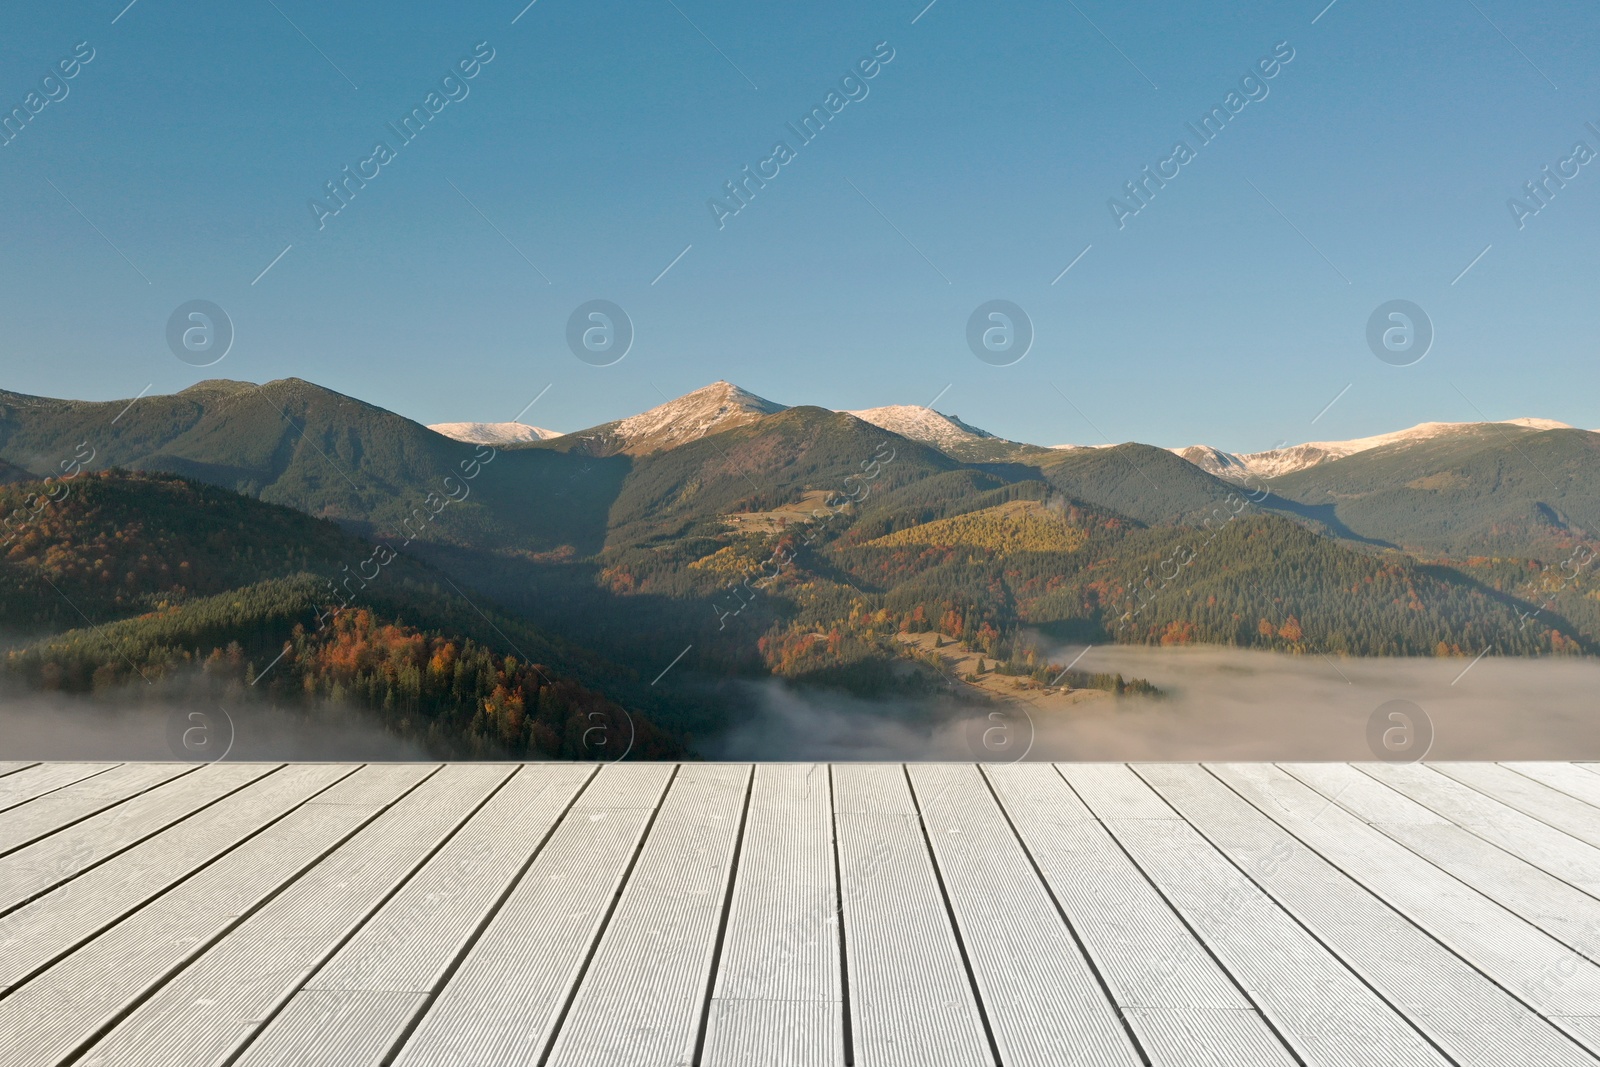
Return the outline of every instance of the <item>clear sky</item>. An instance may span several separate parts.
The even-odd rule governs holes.
[[[1,151],[0,388],[101,400],[183,388],[205,377],[309,379],[425,421],[506,420],[549,385],[525,421],[567,431],[632,413],[722,377],[779,402],[844,408],[929,403],[1001,435],[1045,444],[1129,439],[1243,449],[1380,432],[1422,421],[1541,416],[1599,428],[1600,161],[1576,162],[1575,142],[1600,147],[1600,20],[1593,3],[1428,0],[1126,5],[1105,0],[833,2],[783,6],[691,0],[342,4],[265,0],[225,4],[109,0],[9,10],[0,50],[0,109],[16,108]],[[200,370],[173,356],[165,336],[173,310],[196,298],[224,307],[237,333],[226,359]],[[1402,368],[1378,360],[1364,338],[1370,313],[1393,298],[1422,306],[1437,333],[1426,359]],[[1020,363],[994,367],[968,350],[967,317],[989,299],[1011,300],[1031,317],[1037,339]],[[635,326],[632,351],[610,367],[578,360],[565,340],[569,314],[597,297],[621,305]],[[746,165],[773,174],[736,215],[707,206]],[[346,167],[374,176],[339,209],[323,188]],[[1147,167],[1173,176],[1138,205],[1123,189]],[[1522,189],[1547,167],[1574,175],[1535,202]],[[830,118],[808,144],[787,127],[817,106]],[[388,127],[416,107],[429,117],[409,144]],[[1227,117],[1208,144],[1187,127],[1216,107]],[[1240,84],[1283,41],[1272,78]],[[893,59],[840,86],[876,48]]]

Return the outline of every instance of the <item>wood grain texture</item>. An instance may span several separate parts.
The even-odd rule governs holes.
[[[355,765],[303,764],[264,777],[180,823],[175,824],[0,919],[0,943],[8,947],[0,959],[0,990],[19,983],[29,974],[73,948],[315,796],[319,792],[356,770]]]
[[[605,767],[588,785],[441,992],[397,1057],[395,1067],[456,1067],[461,1064],[536,1064],[546,1055],[568,1005],[674,771],[670,765],[635,764]]]
[[[1057,769],[1044,764],[993,767],[986,772],[1063,914],[1073,926],[1117,1006],[1150,1059],[1157,1063],[1204,1064],[1215,1062],[1221,1052],[1240,1065],[1293,1064],[1292,1056],[1248,997],[1220,967]],[[1097,766],[1084,779],[1090,796],[1130,791],[1127,782],[1106,791],[1107,769]],[[1158,809],[1141,799],[1140,810],[1148,814]]]
[[[1315,830],[1333,809],[1333,802],[1269,765],[1235,764],[1210,769],[1191,764],[1140,765],[1136,771],[1181,812],[1189,823],[1438,1046],[1459,1063],[1509,1067],[1530,1061],[1570,1064],[1588,1063],[1594,1058],[1538,1016],[1526,1003],[1454,952],[1386,898],[1371,891],[1338,863],[1349,857],[1327,855],[1316,846],[1326,843]],[[1319,838],[1315,845],[1298,834]]]
[[[840,1067],[845,1063],[841,964],[829,770],[826,764],[768,764],[756,768],[705,1035],[703,1067],[741,1067],[760,1051],[759,1061],[775,1067]]]
[[[139,1003],[213,943],[436,769],[413,765],[367,766],[308,802],[277,823],[40,972],[0,1000],[0,1062],[10,1067],[49,1067],[69,1061],[90,1039]],[[325,797],[357,794],[367,797],[368,804],[319,802]]]
[[[1003,1062],[1007,1065],[1047,1065],[1065,1062],[1122,1067],[1141,1063],[1136,1050],[1069,927],[1064,922],[978,768],[969,765],[925,764],[910,767],[910,777],[923,812],[927,835]]]
[[[752,772],[749,765],[689,765],[678,770],[553,1045],[549,1067],[582,1067],[597,1063],[692,1063],[699,1038]]]
[[[141,1067],[158,1067],[184,1061],[212,1062],[242,1047],[338,945],[453,832],[511,773],[507,766],[465,764],[444,767],[317,864],[218,941],[87,1050],[86,1061]]]
[[[130,798],[195,770],[193,766],[172,764],[129,764],[109,768],[38,796],[9,809],[0,818],[0,855],[5,855],[63,828],[111,808]]]
[[[0,1062],[7,1067],[590,1067],[1137,1067],[1251,1067],[1377,1063],[1419,1067],[1600,1067],[1600,844],[1600,765],[1560,764],[577,764],[57,764],[0,762]]]

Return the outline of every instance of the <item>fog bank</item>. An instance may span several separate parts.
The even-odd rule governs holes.
[[[777,681],[736,683],[743,698],[728,730],[694,740],[696,755],[719,760],[1372,760],[1374,713],[1391,701],[1409,701],[1421,714],[1417,733],[1429,759],[1600,759],[1600,661],[1558,659],[1359,659],[1206,648],[1095,647],[1077,659],[1077,669],[1145,678],[1163,690],[1161,698],[1107,697],[1050,713],[1004,703],[973,703],[950,697],[868,700],[826,690],[793,688]],[[397,738],[357,709],[324,709],[312,713],[250,702],[222,708],[193,700],[124,701],[0,690],[0,760],[159,760],[220,758],[235,760],[427,760],[441,758],[418,743]],[[1083,649],[1060,648],[1049,655],[1054,662],[1072,662]]]
[[[1215,648],[1143,648],[1093,647],[1076,663],[1077,669],[1146,678],[1163,690],[1162,698],[1103,699],[1048,714],[1014,704],[964,708],[954,702],[871,702],[817,690],[796,690],[775,682],[749,685],[748,715],[720,736],[696,745],[702,756],[718,759],[847,760],[1012,760],[1025,748],[1029,760],[1371,760],[1379,755],[1369,742],[1369,720],[1388,701],[1409,701],[1422,711],[1417,738],[1432,724],[1427,759],[1600,759],[1600,660],[1484,658],[1472,666],[1469,659],[1351,659]],[[1050,660],[1070,663],[1083,649],[1054,649]]]
[[[0,760],[196,761],[225,758],[231,761],[377,761],[426,760],[433,758],[421,745],[397,738],[355,710],[320,710],[310,714],[255,702],[227,707],[190,701],[112,701],[65,694],[8,691],[0,688]]]

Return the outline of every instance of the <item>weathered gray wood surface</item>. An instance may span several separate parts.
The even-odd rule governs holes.
[[[1593,1065],[1600,1065],[1600,766],[1573,764],[682,764],[212,765],[0,762],[0,1063],[11,1065],[525,1067],[833,1067],[1099,1065]]]

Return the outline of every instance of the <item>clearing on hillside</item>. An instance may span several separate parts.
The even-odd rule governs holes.
[[[1020,552],[1070,552],[1082,547],[1088,536],[1083,530],[1068,523],[1062,513],[1036,500],[1013,500],[997,506],[903,529],[867,542],[865,547],[950,546],[982,548],[1003,556]]]

